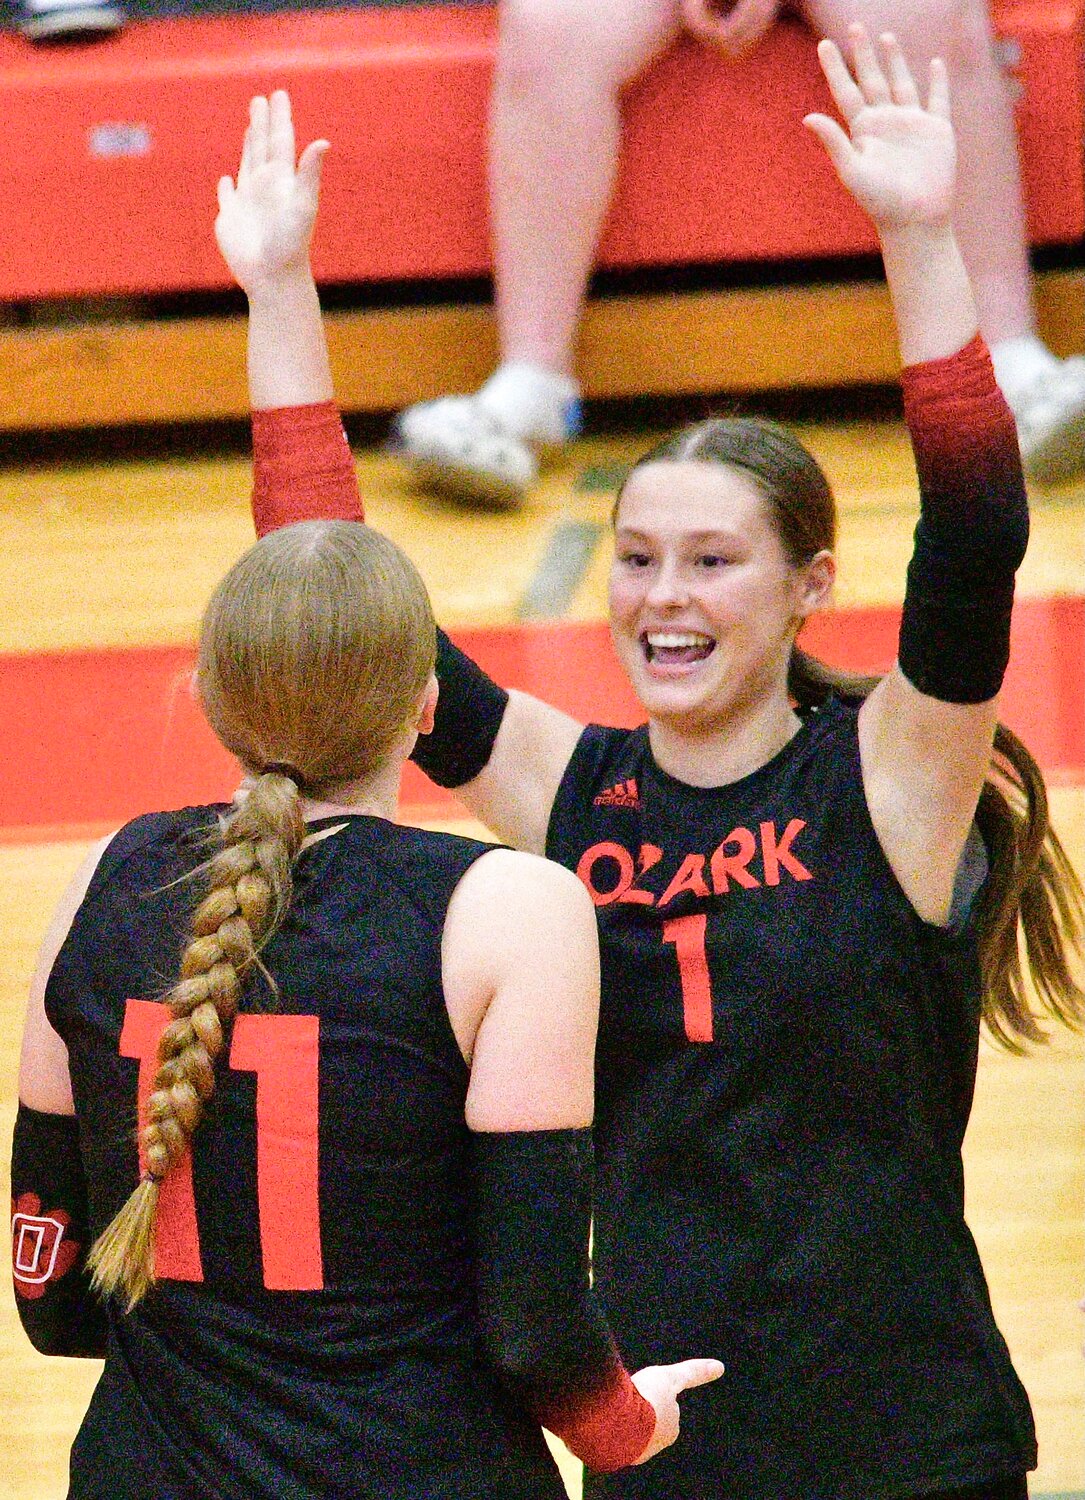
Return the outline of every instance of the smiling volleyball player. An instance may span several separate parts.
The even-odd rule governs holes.
[[[784,430],[751,420],[700,423],[644,456],[618,496],[610,596],[614,642],[648,720],[636,731],[582,725],[524,693],[505,693],[443,639],[437,724],[418,760],[513,845],[546,853],[580,874],[595,902],[604,962],[597,1076],[596,1281],[627,1357],[695,1342],[726,1360],[726,1378],[687,1399],[683,1444],[650,1466],[586,1480],[589,1494],[633,1500],[932,1500],[1017,1500],[1036,1450],[1028,1401],[994,1321],[978,1255],[964,1219],[961,1145],[972,1100],[980,1022],[1012,1046],[1037,1037],[1041,1011],[1080,1021],[1085,1005],[1069,964],[1081,934],[1082,890],[1048,826],[1042,780],[1027,750],[996,724],[1015,580],[1029,524],[1014,423],[994,379],[952,229],[954,150],[945,69],[935,63],[925,105],[891,37],[876,49],[857,27],[851,66],[826,42],[820,58],[846,127],[820,115],[807,121],[878,228],[900,339],[906,414],[919,472],[922,505],[895,666],[879,683],[858,684],[815,663],[794,645],[801,623],[827,600],[834,573],[832,495],[813,458]],[[249,281],[257,526],[267,528],[299,514],[360,515],[356,484],[334,406],[306,253],[316,187],[304,157],[298,182],[290,159],[261,164],[290,202]],[[1018,928],[1039,1004],[1025,987]]]

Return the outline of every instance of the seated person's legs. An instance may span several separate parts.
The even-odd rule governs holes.
[[[535,480],[539,447],[561,443],[576,433],[578,388],[573,371],[575,335],[599,236],[615,178],[620,140],[620,92],[674,36],[678,25],[676,0],[504,0],[491,108],[490,180],[500,367],[476,395],[423,403],[399,415],[396,441],[426,479],[476,499],[513,504]]]

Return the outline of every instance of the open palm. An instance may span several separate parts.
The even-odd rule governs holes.
[[[279,90],[268,98],[256,97],[251,101],[249,121],[236,180],[223,176],[218,185],[219,213],[214,227],[219,248],[237,282],[246,292],[306,265],[319,199],[320,173],[328,142],[318,140],[307,147],[295,167],[295,138],[289,97]]]
[[[889,34],[880,37],[884,66],[863,26],[850,27],[853,65],[850,70],[835,43],[824,39],[817,48],[822,69],[847,129],[826,115],[812,114],[803,121],[823,143],[844,185],[879,227],[942,223],[950,218],[954,194],[956,151],[950,116],[948,79],[940,58],[931,62],[928,103],[924,107],[898,42]]]

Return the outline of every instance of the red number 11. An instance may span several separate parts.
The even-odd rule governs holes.
[[[256,1073],[257,1176],[260,1236],[265,1287],[272,1290],[315,1290],[324,1286],[319,1222],[318,1081],[319,1020],[316,1016],[244,1014],[234,1021],[229,1062],[232,1069]],[[198,1282],[203,1280],[190,1157],[188,1152],[163,1181],[158,1207],[155,1258],[158,1277]],[[142,1122],[157,1067],[158,1041],[172,1014],[162,1002],[128,1000],[120,1042],[121,1055],[139,1060],[138,1107]]]
[[[713,1012],[710,974],[707,960],[706,943],[707,918],[703,913],[668,920],[662,927],[663,942],[674,944],[678,961],[686,1036],[690,1042],[711,1042],[713,1038]]]

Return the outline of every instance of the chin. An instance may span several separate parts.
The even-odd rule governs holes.
[[[650,717],[675,728],[702,729],[713,725],[726,716],[726,711],[721,711],[715,695],[694,684],[674,683],[662,683],[641,677],[632,680],[642,706]]]

